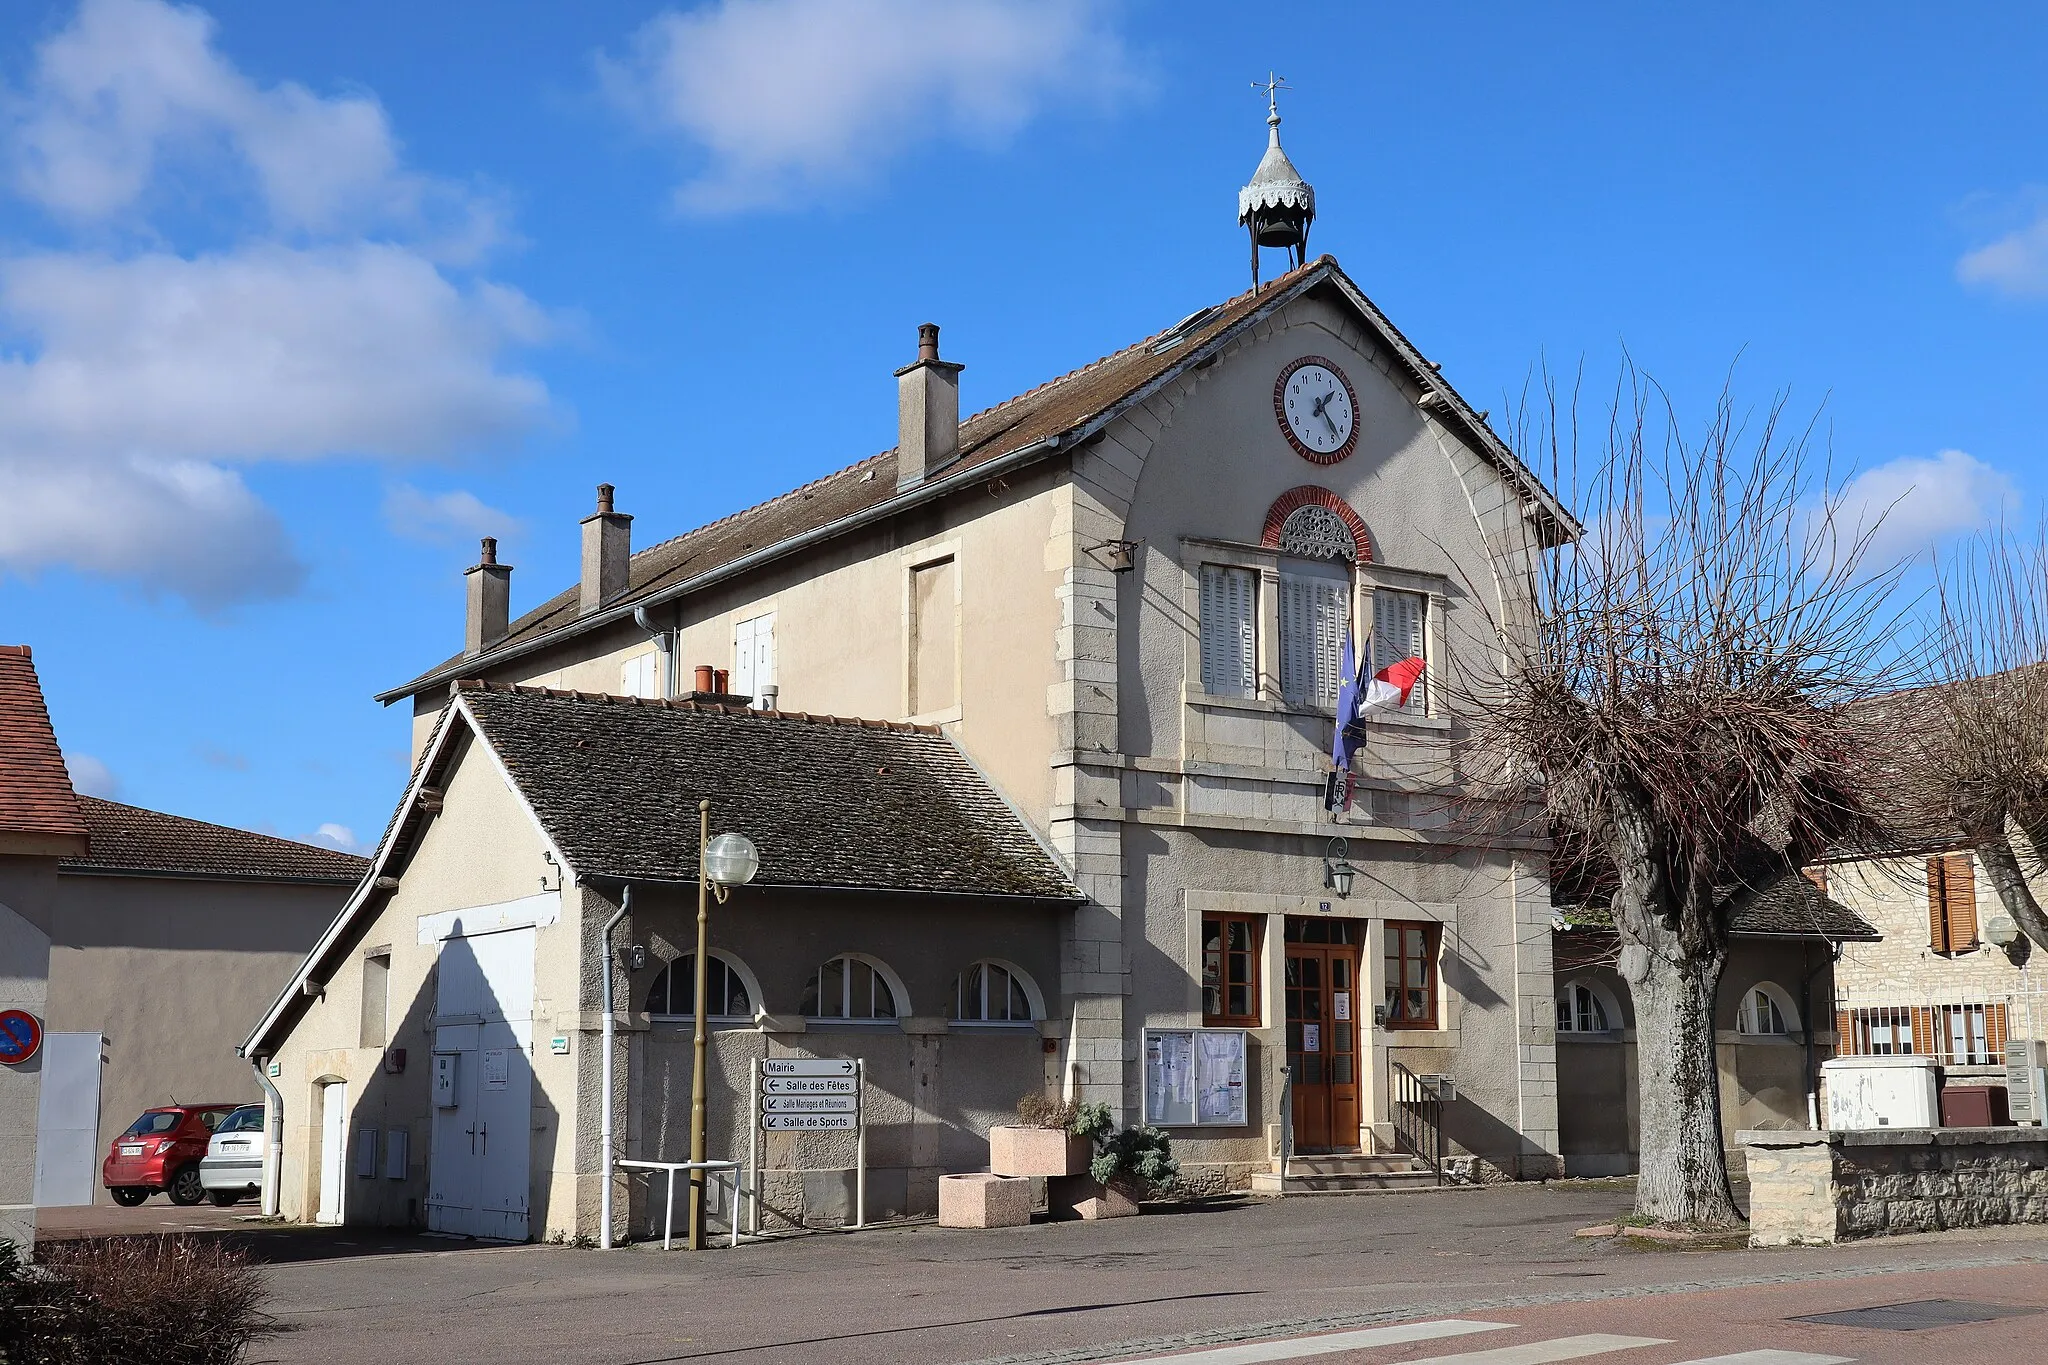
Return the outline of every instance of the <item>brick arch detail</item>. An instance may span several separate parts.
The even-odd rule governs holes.
[[[1314,505],[1324,507],[1337,515],[1352,533],[1358,550],[1357,560],[1362,563],[1373,562],[1371,541],[1364,521],[1340,496],[1325,488],[1314,485],[1301,485],[1287,491],[1274,502],[1266,515],[1260,543],[1269,548],[1279,548],[1283,525],[1289,515],[1303,506]]]

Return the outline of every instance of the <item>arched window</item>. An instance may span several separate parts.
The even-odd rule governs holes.
[[[908,1008],[900,982],[877,960],[858,954],[845,954],[822,963],[805,990],[800,1013],[812,1019],[881,1020],[899,1018]]]
[[[1044,1016],[1043,1004],[1035,985],[1019,968],[998,961],[984,960],[973,964],[955,980],[953,992],[954,1005],[953,1020],[971,1023],[1026,1023]]]
[[[1556,999],[1557,1031],[1561,1033],[1590,1034],[1611,1032],[1621,1026],[1621,1016],[1617,1005],[1606,992],[1583,980],[1568,982]]]
[[[707,1020],[752,1022],[760,1006],[758,990],[750,974],[737,960],[713,949],[706,964],[706,994]],[[695,956],[692,952],[674,960],[657,974],[646,996],[646,1010],[651,1017],[694,1017]]]
[[[1784,1036],[1798,1028],[1798,1015],[1788,995],[1774,983],[1759,982],[1745,993],[1737,1017],[1738,1033],[1765,1036]]]

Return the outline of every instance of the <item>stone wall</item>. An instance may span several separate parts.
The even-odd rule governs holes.
[[[1744,1132],[1738,1136],[1746,1152],[1751,1190],[1751,1243],[1760,1246],[1823,1244],[1864,1237],[2021,1223],[2048,1223],[2048,1130],[2029,1128],[1908,1129],[1825,1132]]]

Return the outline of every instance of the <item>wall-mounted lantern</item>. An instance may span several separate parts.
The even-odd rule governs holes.
[[[1134,553],[1136,548],[1142,544],[1142,540],[1115,539],[1090,547],[1090,551],[1101,551],[1106,565],[1112,573],[1119,574],[1131,572],[1135,566]]]
[[[1334,891],[1339,899],[1347,899],[1351,892],[1357,870],[1348,862],[1348,845],[1345,839],[1339,837],[1331,839],[1323,861],[1325,887]]]

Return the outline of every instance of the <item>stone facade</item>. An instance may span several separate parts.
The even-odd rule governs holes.
[[[1947,1128],[1824,1132],[1746,1132],[1738,1135],[1745,1149],[1751,1188],[1751,1243],[1758,1246],[1813,1245],[1865,1237],[2022,1223],[2048,1223],[2048,1134],[2037,1128]]]

